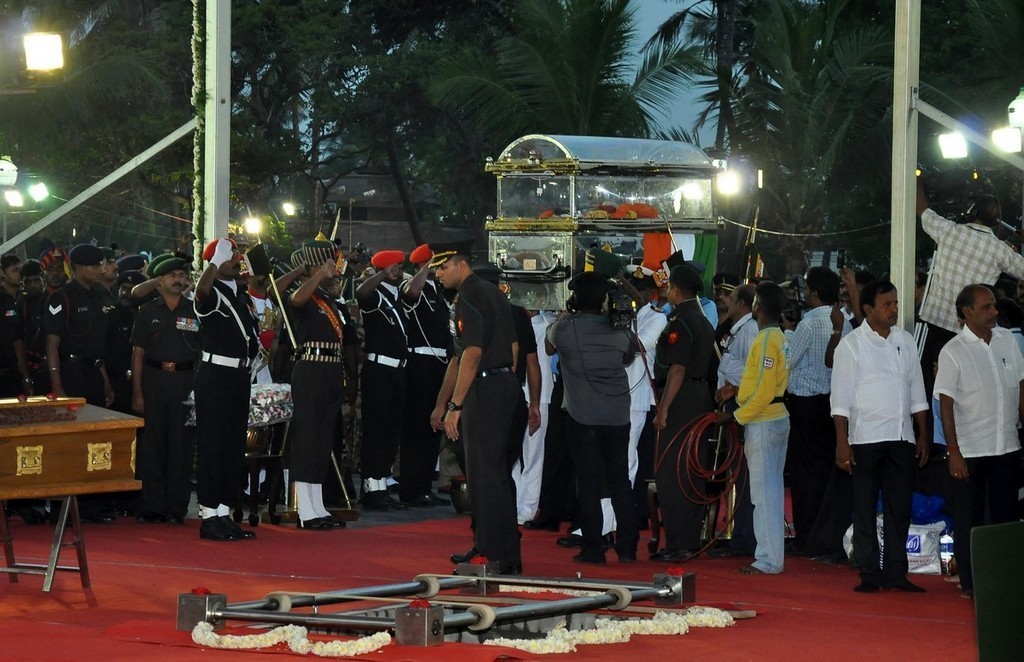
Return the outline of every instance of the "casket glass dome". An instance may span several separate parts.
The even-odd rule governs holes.
[[[703,151],[692,145],[680,142],[644,139],[590,136],[570,136],[533,134],[521,137],[506,147],[498,158],[498,162],[536,159],[542,162],[547,161],[574,160],[583,168],[602,166],[679,168],[712,167],[711,161]]]

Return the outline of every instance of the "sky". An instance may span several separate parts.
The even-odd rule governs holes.
[[[655,32],[659,25],[675,13],[684,9],[692,4],[693,0],[637,0],[638,9],[637,18],[637,66],[639,66],[640,58],[639,50],[649,37]],[[700,106],[695,100],[701,92],[688,90],[679,95],[673,111],[661,121],[660,128],[667,130],[677,126],[689,132],[696,119]],[[705,126],[701,132],[701,138],[705,145],[713,141],[713,127]]]

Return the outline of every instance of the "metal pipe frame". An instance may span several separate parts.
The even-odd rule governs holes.
[[[254,621],[278,624],[292,624],[327,629],[386,630],[395,628],[395,618],[376,617],[344,614],[301,614],[276,610],[280,605],[273,597],[260,601],[234,604],[220,609],[211,609],[207,614],[207,621],[228,620]],[[610,592],[598,595],[512,605],[494,608],[494,622],[524,620],[535,617],[584,612],[613,606],[619,602],[619,596]],[[296,595],[291,602],[292,607],[307,607],[412,594],[430,589],[427,581],[417,580],[410,582],[374,586],[309,595]],[[533,580],[515,577],[511,578],[516,584],[588,589],[619,588],[629,592],[631,601],[671,596],[673,590],[667,586],[655,586],[647,587],[565,582],[552,580]],[[443,626],[447,631],[469,628],[478,624],[483,616],[472,611],[445,615]],[[439,589],[456,588],[475,584],[480,581],[503,581],[501,576],[485,578],[451,577],[438,577]]]

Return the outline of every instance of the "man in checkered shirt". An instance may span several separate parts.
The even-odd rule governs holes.
[[[929,280],[919,314],[920,319],[928,325],[921,359],[926,391],[931,398],[935,367],[941,348],[959,332],[955,303],[958,294],[967,284],[982,283],[993,285],[1003,272],[1018,278],[1024,277],[1024,258],[997,237],[991,229],[999,223],[1000,211],[998,200],[986,195],[976,202],[976,220],[965,224],[958,224],[943,217],[929,208],[920,178],[917,190],[917,211],[921,218],[923,228],[937,243]]]

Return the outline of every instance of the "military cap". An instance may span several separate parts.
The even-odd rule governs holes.
[[[611,278],[617,276],[622,267],[622,261],[616,254],[600,249],[590,249],[585,256],[586,271],[593,271],[598,273],[607,278]]]
[[[409,262],[418,266],[430,261],[433,256],[433,252],[428,244],[424,243],[416,247],[409,255]]]
[[[379,270],[385,269],[396,264],[402,264],[405,260],[405,253],[398,250],[383,250],[375,253],[371,259],[371,263],[373,267]]]
[[[42,266],[38,260],[30,259],[24,262],[21,267],[21,274],[22,278],[32,277],[41,275],[42,271]]]
[[[42,268],[45,269],[53,264],[62,263],[66,263],[68,259],[68,255],[64,250],[55,246],[42,253],[39,260]]]
[[[116,263],[120,271],[136,270],[141,271],[145,266],[146,260],[142,255],[135,254],[131,255],[127,255],[117,260]]]
[[[100,264],[104,259],[103,251],[98,247],[92,244],[78,244],[69,251],[69,257],[71,264],[83,266],[95,266]]]
[[[669,281],[677,286],[695,294],[699,294],[703,288],[703,282],[699,273],[694,268],[687,264],[674,266],[670,272]]]
[[[455,241],[432,244],[431,249],[433,254],[429,263],[429,268],[435,268],[442,265],[455,256],[460,255],[468,260],[472,259],[471,247],[472,245],[472,240],[466,240],[462,241]]]
[[[132,284],[133,286],[145,282],[146,278],[140,271],[134,270],[127,270],[119,274],[116,281],[117,285],[120,286],[126,283]]]
[[[172,253],[166,253],[161,255],[156,256],[148,268],[149,275],[153,277],[159,277],[164,276],[174,271],[179,270],[190,271],[190,262],[185,258],[179,255]]]
[[[205,246],[202,255],[203,260],[208,261],[212,259],[216,251],[217,244],[221,239],[214,239]],[[231,244],[233,248],[237,249],[237,244],[232,238],[226,238]]]

